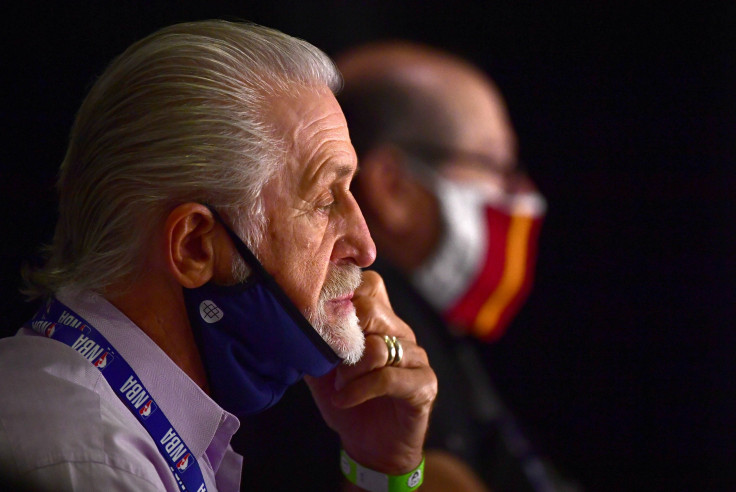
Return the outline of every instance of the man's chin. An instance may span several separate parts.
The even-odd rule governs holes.
[[[363,355],[365,344],[365,336],[359,324],[357,316],[354,310],[346,316],[341,316],[333,322],[329,322],[321,333],[322,337],[345,363],[351,365],[357,363]]]

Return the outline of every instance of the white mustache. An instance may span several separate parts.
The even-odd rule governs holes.
[[[319,301],[324,302],[352,294],[359,286],[362,282],[362,270],[357,266],[353,264],[342,265],[340,266],[330,264],[325,282],[320,292]]]

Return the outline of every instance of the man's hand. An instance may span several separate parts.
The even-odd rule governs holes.
[[[391,308],[383,281],[375,271],[365,271],[362,285],[356,291],[352,300],[366,337],[366,347],[363,357],[355,366],[342,365],[322,378],[305,378],[323,417],[329,426],[339,434],[347,454],[364,466],[385,473],[394,475],[403,474],[418,466],[422,458],[423,446],[430,413],[437,391],[437,379],[428,362],[426,352],[417,345],[414,334],[408,325],[398,318]],[[398,366],[386,366],[389,351],[383,335],[398,337],[403,348],[403,357]]]

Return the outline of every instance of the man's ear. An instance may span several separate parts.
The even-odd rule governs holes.
[[[392,145],[379,145],[363,155],[360,161],[360,173],[356,182],[359,200],[366,219],[372,222],[368,225],[372,228],[380,227],[390,235],[402,235],[410,226],[417,209],[415,189],[418,185],[405,168],[404,160],[406,157],[403,151]]]
[[[164,231],[164,237],[165,251],[168,269],[181,286],[188,288],[197,288],[212,279],[216,261],[216,252],[220,249],[217,241],[223,241],[215,219],[207,207],[198,203],[190,202],[178,206],[170,212],[165,222]]]

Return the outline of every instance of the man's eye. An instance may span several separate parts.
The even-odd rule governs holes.
[[[317,203],[317,209],[323,211],[328,211],[335,205],[336,201],[334,195],[330,193]]]

